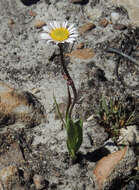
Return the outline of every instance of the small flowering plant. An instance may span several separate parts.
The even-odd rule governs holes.
[[[72,111],[76,102],[77,98],[77,91],[73,81],[65,65],[64,57],[63,52],[64,52],[63,48],[63,44],[66,43],[73,43],[76,39],[78,36],[78,32],[76,28],[73,24],[69,25],[67,21],[66,21],[62,23],[54,21],[43,27],[43,31],[40,35],[41,39],[46,40],[48,44],[49,43],[53,43],[58,45],[60,50],[61,65],[62,69],[62,74],[64,78],[67,82],[68,100],[68,102],[66,110],[66,115],[64,119],[61,114],[55,97],[54,98],[55,104],[61,120],[66,130],[67,134],[67,147],[72,160],[76,160],[77,156],[77,153],[82,143],[83,139],[83,124],[82,120],[73,121],[72,116]],[[72,101],[70,89],[72,90],[73,94],[73,99]]]
[[[98,109],[96,118],[99,124],[105,127],[105,129],[109,136],[112,137],[115,142],[117,142],[118,139],[120,134],[120,130],[121,128],[125,128],[127,126],[133,125],[135,122],[135,109],[128,104],[123,101],[120,97],[110,97],[108,100],[106,97],[102,96],[101,101],[100,99],[99,109]]]

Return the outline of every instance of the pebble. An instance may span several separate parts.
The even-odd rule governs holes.
[[[122,149],[109,155],[104,157],[100,160],[97,163],[94,170],[93,171],[93,175],[96,187],[101,190],[104,189],[111,189],[111,187],[118,178],[122,179],[130,175],[133,169],[136,165],[136,158],[134,152],[128,147],[126,147]]]
[[[41,103],[37,100],[37,98],[30,93],[25,91],[25,92],[18,89],[15,89],[11,87],[3,82],[0,82],[0,124],[10,124],[17,123],[17,121],[26,124],[24,125],[28,124],[28,126],[34,125],[38,125],[39,124],[46,119],[46,113],[44,108]],[[8,115],[8,122],[7,119],[7,113]],[[2,122],[5,121],[5,123]]]
[[[11,18],[8,23],[10,25],[16,24],[15,23],[15,21]]]
[[[117,24],[118,21],[120,17],[119,13],[115,12],[112,12],[110,16],[111,18],[111,20],[113,24]]]
[[[96,26],[96,25],[92,23],[87,23],[83,25],[79,28],[80,35],[81,34],[82,34],[91,30],[97,27]]]
[[[101,25],[99,26],[106,27],[107,26],[109,22],[108,21],[106,18],[102,18],[104,19],[101,19],[99,23]]]
[[[90,59],[95,56],[95,54],[93,50],[89,48],[86,48],[82,49],[77,49],[71,52],[72,53],[65,54],[68,56],[76,58],[81,59],[83,60]]]
[[[37,190],[40,190],[44,188],[45,186],[45,180],[41,175],[35,174],[33,178],[33,181]]]
[[[139,131],[137,126],[135,125],[131,125],[129,126],[125,127],[127,128],[121,128],[120,132],[119,141],[118,139],[119,144],[130,145],[132,145],[139,144]]]
[[[87,118],[87,121],[90,121],[94,119],[94,114],[90,116]]]
[[[29,15],[34,17],[38,15],[37,14],[36,12],[31,10],[30,12],[29,10]]]
[[[127,26],[123,24],[115,24],[114,26],[113,24],[113,29],[118,30],[123,30],[127,29]]]
[[[36,21],[34,25],[36,29],[37,28],[38,29],[43,27],[43,26],[47,24],[43,21]]]

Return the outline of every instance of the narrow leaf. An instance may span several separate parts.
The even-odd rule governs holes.
[[[53,97],[56,107],[58,114],[65,128],[66,128],[66,125],[64,121],[61,113],[60,112],[59,107],[56,100],[55,96],[53,94]]]

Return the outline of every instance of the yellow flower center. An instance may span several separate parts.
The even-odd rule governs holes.
[[[60,42],[65,40],[68,39],[68,38],[70,34],[67,28],[66,28],[60,27],[62,28],[57,28],[52,30],[50,33],[51,38],[56,41],[60,41]]]

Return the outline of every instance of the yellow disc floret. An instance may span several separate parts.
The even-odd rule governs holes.
[[[67,28],[60,27],[62,28],[57,28],[53,29],[50,33],[51,38],[56,41],[60,41],[60,42],[65,40],[68,39],[70,34]]]

